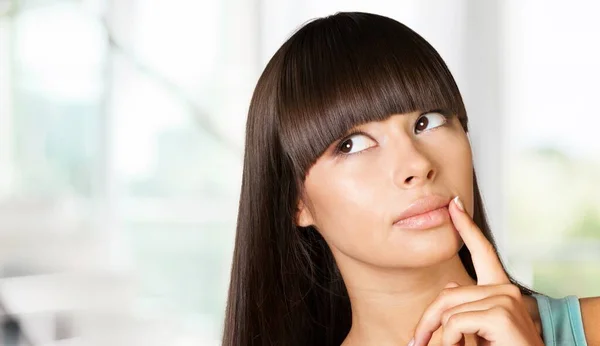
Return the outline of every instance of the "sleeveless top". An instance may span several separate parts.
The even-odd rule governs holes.
[[[577,297],[572,295],[561,298],[554,298],[540,294],[531,295],[537,300],[542,327],[543,341],[546,346],[587,346],[584,331],[582,318],[579,301]]]

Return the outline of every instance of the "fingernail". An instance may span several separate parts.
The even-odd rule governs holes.
[[[465,211],[464,206],[459,196],[456,196],[454,199],[455,204],[456,204],[460,211],[464,212]]]
[[[409,341],[408,346],[414,346],[415,342],[414,338],[413,338]]]

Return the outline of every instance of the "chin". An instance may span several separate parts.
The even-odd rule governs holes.
[[[391,267],[411,267],[411,268],[432,266],[449,260],[456,256],[463,245],[462,239],[451,223],[434,229],[424,230],[410,230],[404,234],[394,234],[394,240],[390,242],[390,246],[385,246],[385,250],[381,249],[377,253],[377,258],[373,258],[373,262],[378,263],[382,266]],[[421,232],[414,236],[413,232]],[[402,230],[394,232],[404,232]]]
[[[366,264],[366,265],[383,269],[403,269],[433,266],[451,259],[456,256],[463,244],[462,239],[450,222],[434,228],[422,230],[407,230],[396,228],[386,231],[390,233],[382,237],[373,238],[363,237],[359,240],[355,239],[349,240],[335,244],[329,243],[336,261],[348,261]]]

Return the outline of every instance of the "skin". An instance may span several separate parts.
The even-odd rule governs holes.
[[[508,344],[543,345],[537,305],[534,298],[521,295],[517,288],[510,283],[489,243],[471,219],[473,212],[472,154],[468,138],[456,117],[445,117],[437,113],[414,112],[393,115],[384,121],[367,123],[354,128],[364,133],[333,143],[308,172],[295,221],[301,226],[313,225],[322,235],[330,247],[344,279],[352,305],[352,328],[343,345],[407,345],[411,339],[416,338],[416,345],[504,345]],[[432,194],[448,197],[460,196],[463,212],[453,201],[448,207],[451,218],[441,226],[423,230],[404,229],[393,225],[399,213],[416,200]],[[599,322],[600,303],[596,297],[581,304],[585,327]],[[458,252],[465,244],[471,251],[480,282],[474,282],[467,273],[458,256]],[[335,153],[339,144],[345,144],[346,153]],[[422,127],[423,116],[429,124]]]

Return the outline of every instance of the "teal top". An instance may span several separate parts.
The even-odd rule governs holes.
[[[533,295],[537,301],[542,327],[543,339],[545,346],[587,346],[583,325],[579,301],[577,297],[572,295],[561,298],[552,298],[546,295],[534,294]]]

